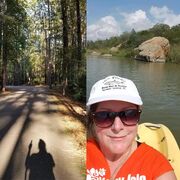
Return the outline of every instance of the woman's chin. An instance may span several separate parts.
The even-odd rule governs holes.
[[[114,143],[110,145],[109,148],[110,153],[115,154],[119,154],[120,155],[126,153],[128,148],[128,145],[124,143],[117,143],[119,144]]]

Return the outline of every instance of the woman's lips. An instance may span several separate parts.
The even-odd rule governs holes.
[[[120,136],[109,136],[110,139],[115,140],[120,140],[124,139],[127,135],[122,135]]]

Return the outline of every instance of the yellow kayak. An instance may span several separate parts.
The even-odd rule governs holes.
[[[149,145],[153,147],[162,153],[169,161],[174,169],[174,171],[178,179],[180,180],[180,169],[179,171],[180,165],[180,151],[177,143],[172,133],[171,132],[165,125],[161,124],[145,123],[143,123],[138,126],[138,135],[137,140],[140,142],[144,142]]]

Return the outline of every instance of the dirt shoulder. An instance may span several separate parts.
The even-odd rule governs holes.
[[[64,96],[56,91],[54,90],[49,90],[49,92],[48,93],[55,96],[58,100],[57,102],[59,110],[61,114],[64,118],[66,122],[65,129],[66,127],[66,133],[70,135],[74,138],[74,143],[77,151],[79,151],[83,156],[82,158],[84,162],[81,163],[85,165],[82,168],[81,166],[82,174],[85,174],[85,170],[86,150],[86,108],[85,104],[81,103],[76,101],[71,98]]]

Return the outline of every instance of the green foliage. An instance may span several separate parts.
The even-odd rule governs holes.
[[[17,84],[21,83],[22,80],[20,76],[21,76],[21,61],[23,58],[24,53],[23,52],[26,47],[27,31],[27,22],[26,20],[27,16],[25,8],[23,7],[23,3],[20,1],[5,0],[7,1],[2,2],[3,4],[2,5],[7,8],[1,9],[0,8],[1,13],[2,21],[0,21],[0,52],[2,52],[0,55],[0,69],[1,71],[7,69],[7,72],[6,77],[8,77],[7,82]],[[2,64],[6,64],[6,68],[2,68]],[[1,84],[3,81],[2,76],[0,76],[1,80],[0,79]]]
[[[123,57],[130,58],[135,56],[135,51],[133,49],[129,48],[123,48],[121,49],[117,52],[116,53],[112,53],[112,55],[120,57]]]
[[[34,0],[30,1],[26,0],[19,0],[17,1],[7,0],[3,2],[4,10],[0,9],[0,72],[4,69],[6,69],[8,79],[4,81],[8,84],[20,85],[23,84],[40,84],[45,83],[49,86],[59,84],[59,85],[66,84],[64,80],[67,77],[67,85],[66,90],[75,94],[76,98],[80,100],[85,100],[85,90],[81,83],[85,74],[85,51],[86,17],[86,0],[65,0],[67,7],[66,6],[67,23],[67,47],[65,50],[63,42],[65,36],[63,22],[62,12],[61,1],[57,0]],[[2,68],[3,61],[6,62],[6,68]],[[2,79],[2,72],[0,74],[0,83],[4,82]],[[3,58],[2,54],[5,54]]]
[[[69,84],[69,93],[74,99],[78,101],[85,102],[86,100],[86,73],[87,72],[83,71],[82,72],[79,76],[80,77],[78,79],[76,84],[75,81],[70,81]]]
[[[178,44],[174,45],[171,47],[171,50],[167,60],[168,62],[179,63],[180,63],[180,50],[179,52],[180,48],[180,44],[176,45]]]

